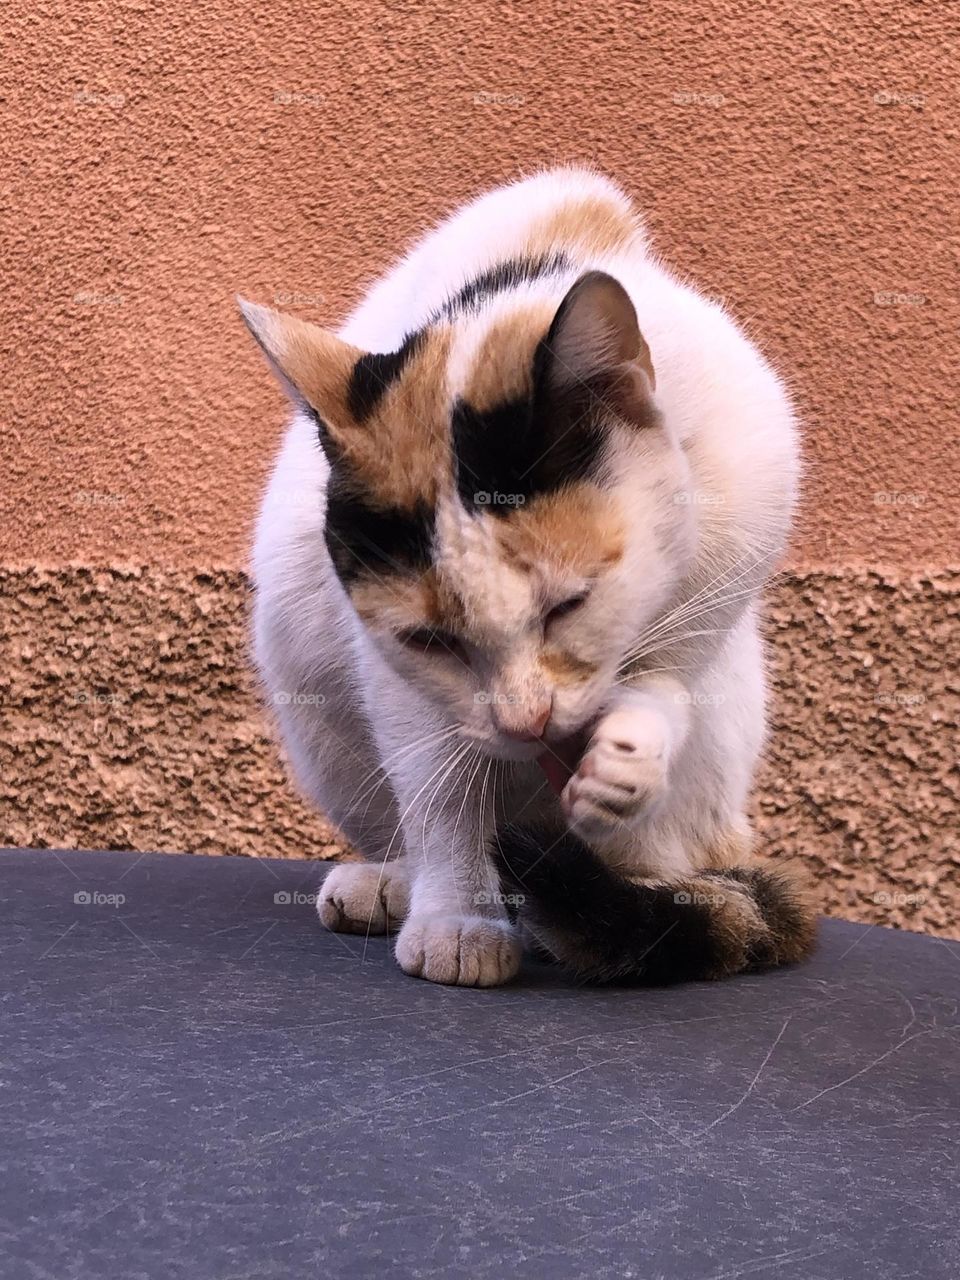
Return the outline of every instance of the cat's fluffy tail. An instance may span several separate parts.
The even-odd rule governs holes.
[[[516,904],[520,920],[558,961],[585,981],[657,985],[701,979],[719,979],[739,972],[800,961],[812,950],[817,919],[799,877],[787,865],[770,862],[731,869],[698,872],[672,882],[629,880],[611,869],[572,832],[557,839],[532,827],[508,826],[499,830],[491,851],[499,871],[503,893]]]

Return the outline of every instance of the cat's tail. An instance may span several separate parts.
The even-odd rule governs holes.
[[[490,848],[500,875],[502,891],[541,946],[584,981],[657,985],[701,979],[718,979],[744,971],[798,962],[813,949],[817,918],[799,876],[786,864],[772,862],[722,870],[700,871],[672,882],[628,879],[611,869],[572,832],[557,838],[531,827],[507,826],[500,829]]]

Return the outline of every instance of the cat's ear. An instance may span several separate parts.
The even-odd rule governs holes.
[[[352,372],[363,353],[324,328],[296,317],[281,313],[238,297],[238,306],[252,335],[264,353],[273,371],[291,399],[312,409],[323,423],[326,431],[334,433],[353,424],[349,406],[349,389]]]
[[[540,352],[540,389],[548,397],[598,400],[609,406],[615,413],[640,426],[653,421],[651,396],[656,384],[649,348],[639,328],[635,307],[623,286],[609,274],[593,270],[578,278],[561,303]]]

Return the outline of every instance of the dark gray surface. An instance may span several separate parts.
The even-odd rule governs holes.
[[[157,1280],[326,1276],[712,1278],[957,1277],[958,1259],[956,1138],[958,1126],[957,1042],[960,944],[828,921],[816,959],[796,970],[663,991],[575,990],[547,968],[530,966],[515,987],[486,991],[441,988],[407,978],[393,965],[386,940],[333,936],[320,930],[310,904],[274,902],[275,893],[310,892],[323,874],[317,865],[104,853],[0,852],[2,1034],[3,1276]],[[76,893],[125,895],[123,904],[74,903]]]

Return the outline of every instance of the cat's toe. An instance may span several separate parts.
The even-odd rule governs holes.
[[[396,958],[404,972],[433,982],[456,985],[485,987],[500,985],[514,977],[519,969],[522,948],[514,930],[508,923],[476,917],[435,917],[409,918],[397,938]]]
[[[561,806],[571,828],[586,839],[597,839],[637,819],[654,807],[665,793],[667,785],[667,768],[665,754],[660,745],[650,734],[630,736],[627,725],[616,721],[611,724],[604,723],[585,754],[577,771],[570,780],[561,796]]]
[[[317,907],[320,920],[325,927],[336,932],[368,934],[382,934],[399,924],[406,915],[409,904],[409,890],[406,875],[395,866],[382,866],[378,864],[349,863],[336,866],[328,874],[318,894]]]

